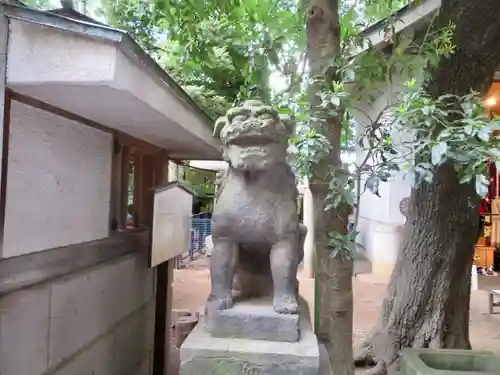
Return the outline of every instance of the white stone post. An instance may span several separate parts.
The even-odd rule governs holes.
[[[168,182],[177,181],[178,179],[179,169],[179,165],[171,161],[168,161]]]
[[[473,265],[471,271],[471,291],[477,291],[478,289],[478,274],[476,265]]]
[[[307,233],[304,244],[304,276],[310,278],[314,278],[314,253],[315,249],[314,230],[314,208],[313,197],[308,184],[305,184],[303,191],[303,222],[307,229]]]

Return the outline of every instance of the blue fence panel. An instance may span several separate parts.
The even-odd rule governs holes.
[[[195,253],[199,251],[205,247],[205,240],[207,236],[211,235],[211,216],[205,213],[194,215],[192,217],[191,231],[190,235],[191,237],[190,242],[189,255],[192,260],[194,257]]]

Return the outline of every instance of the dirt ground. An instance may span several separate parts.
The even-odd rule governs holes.
[[[354,297],[354,328],[353,337],[355,346],[369,335],[376,322],[381,304],[385,295],[387,284],[370,277],[370,267],[368,261],[360,260],[355,263],[355,273],[359,275],[353,279]],[[486,290],[491,288],[500,289],[500,276],[497,281],[490,278],[486,280],[480,278],[480,290],[471,294],[470,333],[471,342],[474,349],[489,350],[500,355],[500,313],[492,315],[488,314],[488,296]],[[188,264],[186,268],[175,271],[173,288],[174,292],[173,309],[188,309],[192,311],[199,311],[203,306],[210,289],[208,262],[207,258],[201,258]],[[314,279],[301,277],[299,272],[300,294],[309,302],[312,313],[314,302]],[[179,354],[174,351],[174,357]],[[177,363],[173,364],[175,369]]]

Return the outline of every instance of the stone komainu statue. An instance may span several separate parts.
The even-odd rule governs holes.
[[[295,131],[295,121],[280,116],[276,110],[257,101],[251,100],[238,107],[230,109],[225,117],[220,118],[215,125],[215,135],[220,136],[224,149],[224,158],[229,165],[222,178],[212,219],[212,231],[214,246],[211,261],[211,276],[212,290],[207,305],[208,313],[212,309],[221,310],[233,307],[233,290],[242,297],[264,297],[272,294],[274,311],[284,314],[298,314],[297,268],[303,257],[303,244],[307,229],[299,221],[297,210],[297,191],[294,173],[285,160],[288,141]]]

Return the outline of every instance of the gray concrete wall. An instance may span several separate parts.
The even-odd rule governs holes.
[[[11,112],[4,236],[2,257],[7,258],[44,250],[109,237],[109,210],[111,178],[112,148],[112,135],[50,113],[12,100]]]
[[[367,191],[361,196],[360,205],[357,242],[366,250],[365,254],[372,264],[372,272],[380,276],[389,277],[391,273],[401,245],[402,227],[405,222],[405,217],[400,213],[399,205],[402,199],[409,196],[411,192],[410,183],[404,178],[403,173],[394,173],[387,182],[381,182],[379,188],[380,197]],[[354,113],[358,126],[357,130],[358,134],[363,134],[366,126],[370,124],[370,120],[377,118],[382,111],[388,107],[388,103],[397,103],[396,97],[408,90],[404,84],[413,77],[421,84],[423,69],[415,72],[415,77],[405,71],[402,75],[396,74],[391,77],[391,88],[385,83],[380,83],[373,91],[374,100],[367,95],[355,105],[359,110]],[[395,127],[392,132],[393,142],[400,153],[403,142],[411,141],[411,134],[407,133],[402,127]],[[366,150],[358,148],[356,154],[356,161],[358,165],[365,159]],[[411,65],[415,68],[424,64],[417,58],[413,58]],[[363,188],[365,180],[361,182]]]
[[[55,280],[9,294],[0,299],[0,375],[151,375],[154,330],[155,290],[155,271],[147,268],[143,257],[131,253],[117,260],[95,266]]]

